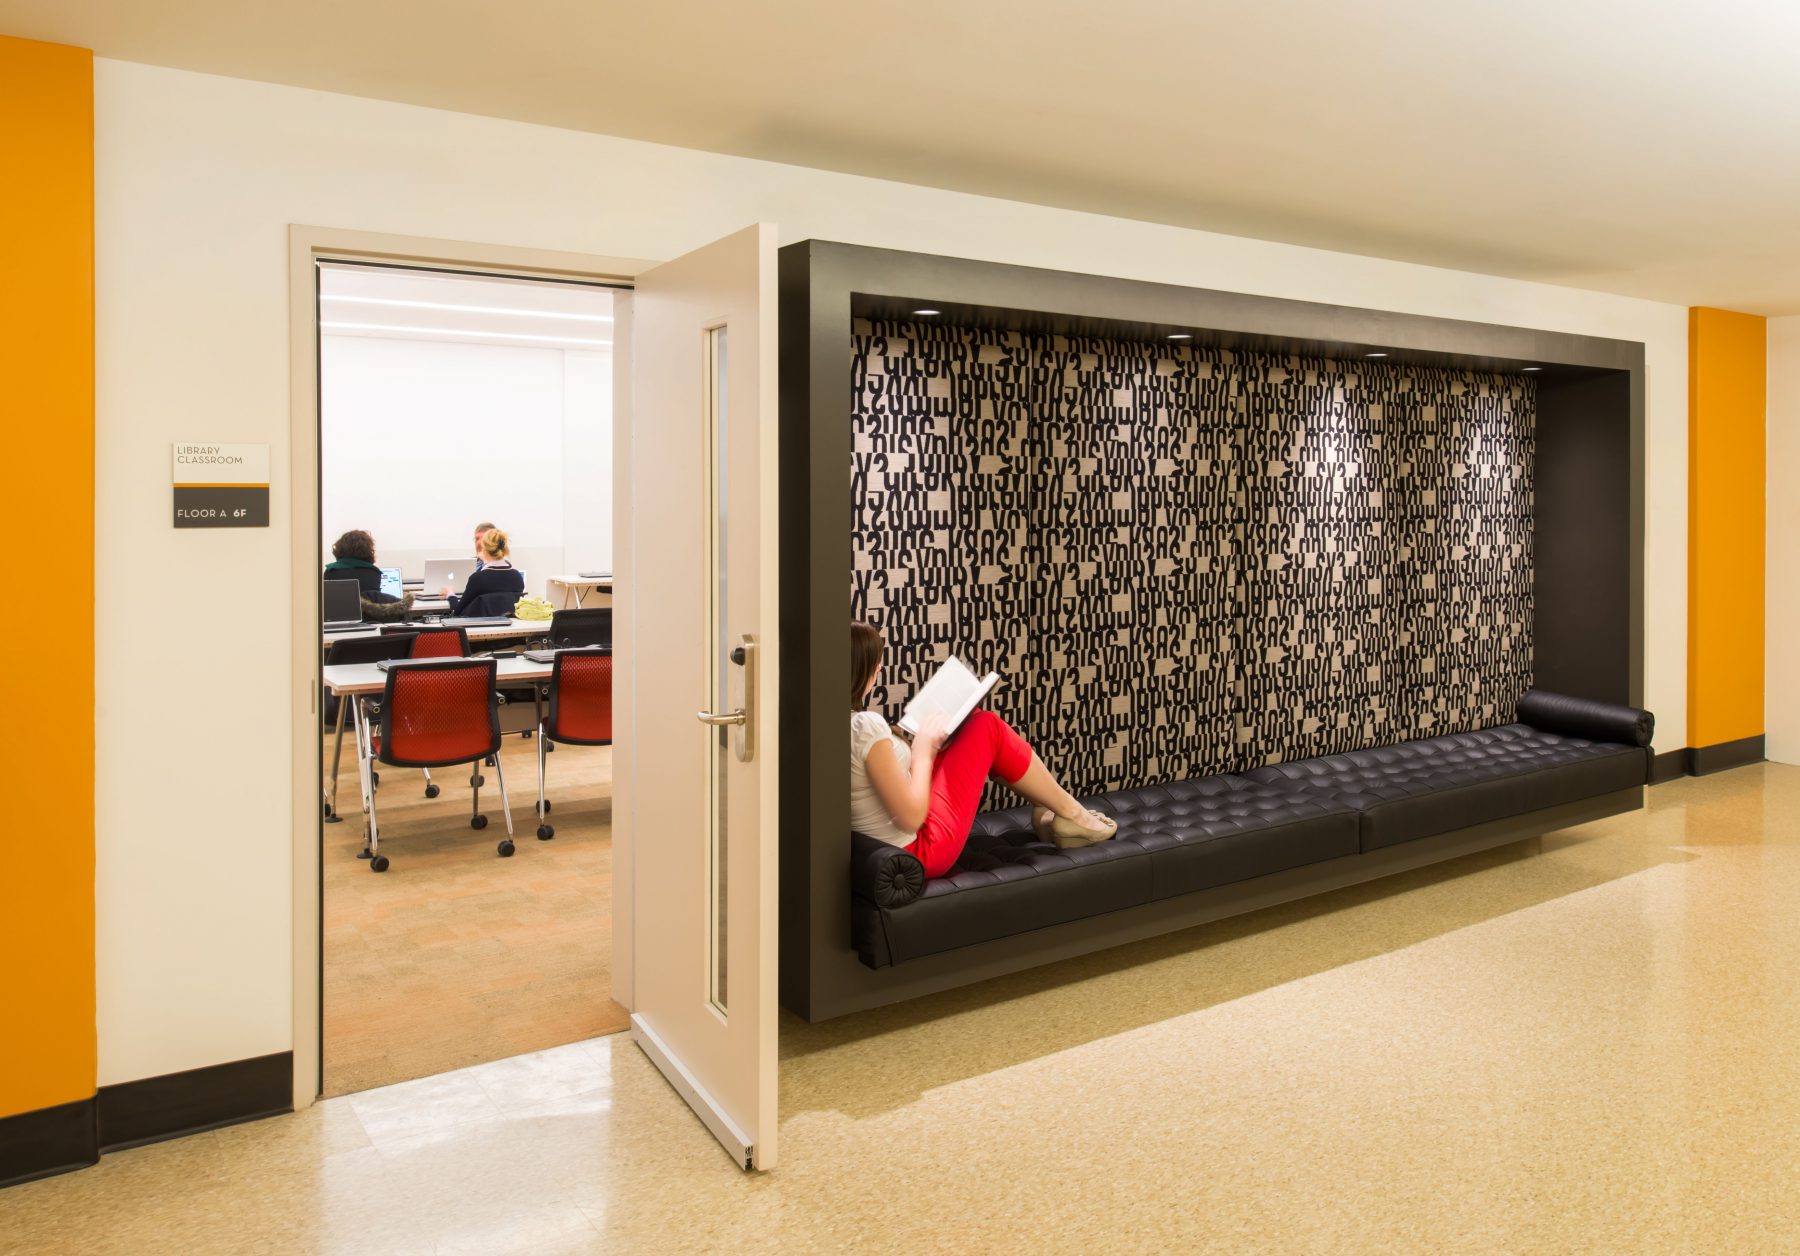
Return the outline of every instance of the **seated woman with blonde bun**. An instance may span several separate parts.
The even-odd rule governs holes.
[[[865,622],[851,622],[851,828],[907,850],[921,861],[926,877],[944,876],[960,856],[971,830],[986,780],[1000,780],[1035,804],[1032,824],[1039,837],[1067,848],[1110,840],[1116,833],[1116,822],[1083,806],[1062,787],[1023,738],[990,710],[973,710],[949,742],[942,717],[925,719],[909,745],[894,734],[881,714],[864,709],[880,669],[883,641],[879,631]]]

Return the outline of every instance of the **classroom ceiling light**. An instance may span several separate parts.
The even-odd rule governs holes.
[[[321,301],[400,308],[422,309],[589,322],[610,323],[614,321],[612,316],[567,312],[435,302],[416,300],[336,294],[321,294]]]
[[[1523,372],[1537,372],[1543,369],[1541,366],[1529,366],[1521,368]]]
[[[1185,333],[1171,333],[1166,338],[1171,341],[1183,341],[1192,339],[1191,334]]]
[[[612,344],[609,340],[448,328],[416,327],[374,323],[358,323],[331,321],[322,321],[319,325],[323,331],[363,331],[432,336],[453,336],[481,340],[497,339],[588,346],[606,346]]]
[[[912,311],[913,316],[935,316],[941,313],[940,309],[932,308],[920,308]]]
[[[1376,359],[1386,358],[1389,355],[1385,352],[1370,352],[1364,354],[1365,358]]]

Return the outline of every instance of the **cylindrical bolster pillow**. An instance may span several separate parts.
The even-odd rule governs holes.
[[[917,857],[904,849],[857,832],[851,832],[851,886],[853,892],[885,908],[901,907],[912,902],[922,894],[926,880],[922,864]]]
[[[1591,740],[1645,747],[1651,746],[1654,729],[1654,715],[1646,710],[1532,689],[1517,704],[1517,718],[1522,722],[1544,731]]]

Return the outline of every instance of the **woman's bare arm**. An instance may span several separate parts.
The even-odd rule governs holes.
[[[904,830],[915,833],[926,817],[929,807],[932,770],[936,754],[944,739],[943,720],[935,716],[922,727],[913,741],[910,771],[903,770],[890,738],[877,742],[871,747],[866,759],[868,774],[877,794],[897,825]]]

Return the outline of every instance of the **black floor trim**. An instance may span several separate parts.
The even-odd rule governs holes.
[[[1722,771],[1761,761],[1765,758],[1765,735],[1751,737],[1704,747],[1696,747],[1691,750],[1692,762],[1690,770],[1696,776]]]
[[[92,1165],[103,1151],[120,1150],[293,1111],[293,1053],[285,1052],[104,1087],[92,1098],[0,1119],[0,1188]]]
[[[1661,784],[1693,773],[1692,761],[1694,753],[1689,747],[1653,755],[1651,765],[1649,783],[1653,785]]]
[[[291,1051],[103,1087],[99,1092],[97,1106],[99,1147],[105,1151],[118,1150],[292,1111],[293,1063]]]
[[[0,1187],[11,1186],[94,1164],[98,1159],[94,1097],[48,1108],[0,1118]]]

